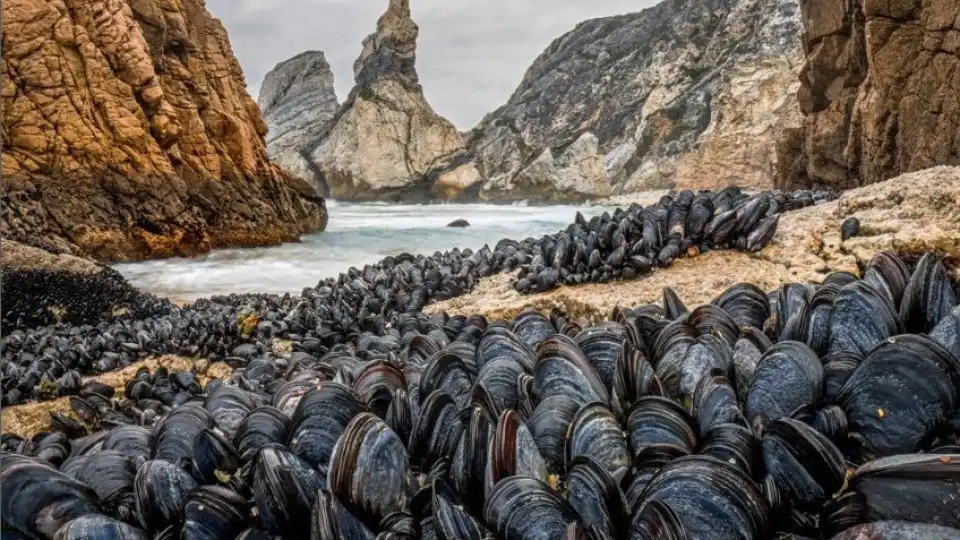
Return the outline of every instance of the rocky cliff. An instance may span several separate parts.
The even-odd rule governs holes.
[[[354,65],[355,86],[323,137],[310,153],[310,160],[323,176],[316,181],[324,183],[331,197],[341,199],[368,200],[456,199],[464,197],[481,182],[476,170],[467,157],[463,138],[450,122],[436,114],[424,97],[415,66],[418,28],[412,19],[408,0],[390,0],[388,8],[378,21],[376,32],[364,39],[362,51]]]
[[[796,96],[802,56],[799,37],[801,22],[797,0],[668,0],[638,13],[586,21],[555,41],[537,58],[508,102],[485,118],[472,132],[468,143],[481,173],[487,180],[481,196],[492,199],[512,199],[545,192],[543,185],[561,194],[572,178],[581,194],[600,194],[610,185],[614,191],[625,192],[666,186],[715,187],[733,183],[745,186],[771,185],[776,168],[775,137],[783,128],[800,125]]]
[[[4,0],[2,7],[2,171],[5,187],[1,228],[3,237],[59,251],[117,260],[193,254],[224,245],[261,245],[292,239],[301,233],[323,228],[326,222],[325,204],[310,186],[268,162],[264,139],[267,129],[255,102],[246,92],[242,71],[232,52],[224,26],[207,11],[203,0]]]
[[[780,148],[782,168],[777,182],[784,186],[827,185],[844,188],[883,181],[903,173],[941,164],[960,164],[960,4],[955,0],[801,0],[805,30],[803,42],[807,60],[802,71],[799,99],[804,117],[802,128],[788,133]]]
[[[258,101],[268,128],[266,139],[268,154],[272,161],[295,175],[310,181],[318,191],[325,195],[320,173],[314,167],[307,157],[321,138],[325,135],[328,123],[333,119],[339,109],[334,84],[334,75],[322,51],[306,51],[279,64],[266,75],[261,86]]]

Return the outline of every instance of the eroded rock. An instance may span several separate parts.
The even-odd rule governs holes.
[[[779,150],[783,165],[778,176],[778,185],[795,187],[818,184],[847,188],[883,181],[903,173],[940,165],[960,164],[960,3],[950,0],[884,2],[871,0],[800,0],[804,16],[806,61],[802,72],[799,99],[804,117],[802,128],[786,134]]]
[[[687,0],[662,3],[638,13],[586,21],[552,43],[536,60],[507,104],[490,114],[471,132],[469,144],[481,174],[488,180],[481,195],[489,199],[587,199],[613,192],[629,192],[668,186],[715,188],[733,184],[748,186],[771,186],[776,168],[775,134],[800,122],[796,94],[802,55],[799,37],[801,22],[797,0]]]
[[[322,229],[327,221],[324,202],[309,185],[268,162],[263,136],[268,132],[255,102],[246,92],[244,79],[222,24],[207,11],[202,0],[161,1],[157,0],[11,0],[3,2],[2,133],[3,215],[0,230],[4,237],[47,248],[111,261],[194,254],[225,245],[262,245],[293,239],[303,232]]]
[[[356,85],[337,115],[323,140],[309,153],[309,160],[322,174],[330,196],[339,199],[364,200],[396,200],[459,199],[468,197],[479,188],[480,177],[466,155],[463,138],[452,123],[435,113],[425,98],[415,69],[416,43],[419,29],[412,19],[408,0],[390,0],[388,9],[379,19],[376,32],[363,41],[363,50],[354,65]]]
[[[307,51],[276,65],[265,77],[260,89],[258,101],[268,128],[266,140],[268,154],[274,162],[293,174],[308,181],[323,195],[327,195],[321,172],[309,162],[308,155],[321,141],[327,130],[327,125],[335,116],[339,108],[334,85],[334,75],[322,51]]]

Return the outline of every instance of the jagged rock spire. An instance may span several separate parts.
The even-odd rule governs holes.
[[[376,32],[364,39],[362,52],[354,63],[355,83],[360,87],[368,87],[378,80],[385,78],[394,78],[413,85],[418,84],[418,77],[415,66],[417,39],[420,30],[412,18],[409,0],[389,0],[388,8],[378,20]]]

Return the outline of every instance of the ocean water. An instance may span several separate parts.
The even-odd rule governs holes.
[[[263,248],[218,250],[196,258],[176,258],[114,265],[134,285],[145,291],[182,302],[218,294],[253,292],[280,293],[300,293],[304,287],[313,287],[323,278],[336,276],[353,266],[360,267],[403,252],[428,254],[457,247],[477,249],[486,244],[492,246],[502,238],[522,239],[556,232],[572,222],[578,210],[588,218],[613,208],[605,206],[544,206],[457,204],[408,205],[328,201],[329,222],[326,231],[304,236],[301,242]],[[465,228],[448,228],[447,223],[460,218],[468,220],[472,226]]]

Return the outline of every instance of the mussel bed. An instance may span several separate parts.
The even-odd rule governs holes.
[[[476,315],[423,314],[423,304],[469,289],[492,252],[453,251],[431,257],[402,256],[346,274],[297,296],[241,295],[213,298],[159,317],[86,325],[20,329],[2,338],[3,405],[34,397],[68,396],[73,415],[52,415],[51,429],[26,439],[6,432],[0,438],[0,534],[5,539],[405,539],[471,540],[826,539],[960,539],[960,293],[937,253],[906,261],[894,253],[880,252],[858,275],[836,272],[820,283],[792,283],[768,292],[746,282],[732,286],[707,304],[689,307],[668,287],[660,304],[615,308],[606,321],[584,326],[562,312],[525,312],[509,323]],[[229,377],[202,384],[196,372],[140,369],[120,393],[81,374],[109,370],[157,352],[224,360],[235,369]]]

